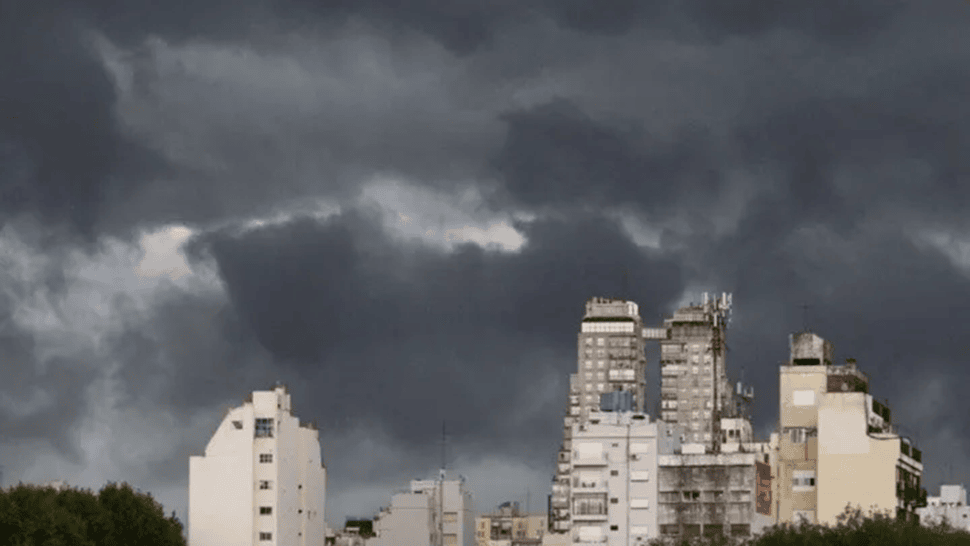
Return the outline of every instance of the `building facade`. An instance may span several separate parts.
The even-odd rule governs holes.
[[[315,545],[323,543],[326,529],[324,516],[326,473],[321,456],[318,430],[311,424],[301,424],[291,409],[291,399],[284,386],[278,384],[273,391],[254,391],[243,405],[228,411],[206,447],[204,455],[190,457],[189,480],[189,546],[234,546]]]
[[[475,546],[475,520],[472,508],[472,498],[463,478],[455,480],[413,480],[409,490],[395,493],[390,507],[382,510],[374,520],[373,529],[376,536],[367,541],[367,546]]]
[[[660,537],[667,538],[725,535],[748,537],[758,534],[775,522],[766,509],[758,509],[758,472],[760,465],[769,470],[768,444],[762,443],[740,444],[734,452],[717,454],[697,453],[683,453],[660,456],[658,463],[658,522]]]
[[[780,367],[779,390],[780,432],[773,434],[774,457],[775,511],[779,522],[792,522],[803,519],[811,523],[833,524],[848,505],[859,507],[863,510],[883,511],[899,517],[914,517],[916,506],[920,499],[922,464],[921,452],[913,446],[911,440],[898,434],[891,422],[889,408],[869,394],[869,377],[859,370],[850,358],[845,365],[831,365],[832,345],[809,331],[790,336],[790,363]]]
[[[476,517],[476,546],[521,546],[541,544],[547,528],[547,515],[527,514],[520,511],[518,503],[508,502],[499,506],[494,512]]]
[[[684,429],[685,443],[705,444],[707,453],[718,453],[717,445],[721,437],[719,426],[721,417],[734,416],[732,389],[726,373],[726,334],[732,301],[730,294],[722,294],[720,300],[703,293],[703,303],[684,307],[676,311],[673,317],[665,320],[662,328],[644,329],[644,338],[659,340],[660,346],[661,388],[660,418],[669,423],[680,425]]]
[[[927,498],[927,506],[916,509],[922,526],[934,526],[946,522],[949,526],[970,532],[970,508],[967,504],[967,491],[961,483],[960,485],[941,485],[940,496]]]
[[[667,423],[651,421],[647,415],[634,412],[603,412],[591,411],[587,423],[573,425],[573,446],[569,501],[572,518],[571,534],[573,544],[597,544],[604,543],[627,546],[642,544],[658,536],[657,521],[657,453],[674,453],[679,445],[679,433],[675,433]]]
[[[601,395],[617,391],[628,393],[634,411],[642,413],[644,409],[646,390],[645,378],[646,360],[644,353],[643,327],[637,303],[618,299],[592,298],[587,302],[577,338],[577,373],[570,375],[569,405],[564,420],[562,447],[559,452],[548,514],[550,530],[556,532],[567,532],[571,527],[569,501],[572,443],[571,435],[575,426],[586,424],[591,411],[599,411]]]

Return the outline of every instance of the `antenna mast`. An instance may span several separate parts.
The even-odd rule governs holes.
[[[446,424],[444,420],[442,423],[441,460],[441,465],[439,475],[439,513],[438,524],[439,522],[438,543],[439,546],[444,546],[444,523],[443,519],[444,511],[444,483],[446,476]]]

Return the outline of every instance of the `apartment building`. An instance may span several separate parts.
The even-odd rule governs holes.
[[[740,418],[721,418],[722,441],[720,454],[708,453],[702,444],[683,444],[678,453],[660,455],[658,459],[658,525],[661,538],[682,538],[700,536],[728,535],[749,538],[775,523],[769,512],[770,502],[763,498],[770,493],[770,444],[762,442],[754,442],[750,422]]]
[[[679,446],[680,434],[671,430],[671,425],[658,421],[652,421],[643,413],[624,411],[590,411],[588,422],[573,425],[573,447],[569,498],[572,544],[605,544],[629,546],[643,544],[658,536],[657,519],[657,458],[659,453],[674,453]]]
[[[726,334],[732,302],[731,294],[723,293],[720,298],[712,298],[705,292],[701,304],[692,304],[677,310],[671,318],[665,320],[662,328],[648,328],[643,331],[643,338],[658,340],[660,344],[661,390],[660,418],[669,423],[680,425],[684,429],[685,443],[705,444],[705,452],[716,454],[721,437],[719,426],[721,417],[735,416],[732,389],[726,373]]]
[[[507,502],[498,506],[496,510],[491,513],[484,514],[476,518],[476,546],[521,546],[542,544],[542,540],[547,531],[547,514],[530,514],[521,512],[518,502]]]
[[[475,546],[475,520],[472,510],[472,497],[465,484],[464,477],[454,480],[413,480],[409,490],[397,492],[392,497],[391,507],[381,510],[374,520],[373,529],[376,536],[367,541],[367,546]]]
[[[913,517],[920,497],[920,482],[923,468],[921,453],[908,438],[900,436],[892,424],[889,407],[869,394],[869,379],[850,358],[845,365],[832,365],[832,344],[813,333],[801,332],[790,337],[790,362],[780,367],[779,388],[780,432],[772,434],[774,453],[774,510],[779,522],[802,520],[833,525],[848,504],[865,510],[887,511],[898,517]]]
[[[919,517],[920,524],[924,526],[935,526],[945,521],[949,526],[963,530],[970,531],[970,508],[967,504],[967,492],[963,484],[957,485],[942,485],[940,489],[940,495],[935,497],[926,497],[927,505],[916,510]]]
[[[279,384],[271,391],[256,391],[240,406],[228,411],[207,445],[203,456],[190,456],[189,481],[189,546],[230,546],[317,545],[323,543],[326,529],[324,516],[326,473],[321,456],[318,430],[311,424],[302,424],[292,411],[290,396],[284,385]]]
[[[550,499],[549,516],[550,531],[567,532],[571,527],[569,501],[572,443],[571,435],[575,426],[585,424],[591,412],[599,411],[601,395],[617,391],[628,393],[634,410],[643,413],[646,393],[643,328],[637,304],[629,301],[597,297],[587,301],[577,340],[577,372],[570,376],[569,405],[564,419],[563,442],[558,457],[556,474]]]

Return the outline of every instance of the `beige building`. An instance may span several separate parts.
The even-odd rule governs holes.
[[[489,514],[484,514],[476,518],[476,546],[520,546],[541,544],[547,529],[547,514],[527,514],[520,511],[518,503],[507,502],[501,505],[493,512]]]
[[[394,493],[390,508],[382,509],[374,520],[373,529],[376,536],[365,541],[368,546],[436,546],[440,544],[447,546],[471,546],[475,544],[471,493],[466,488],[464,478],[453,480],[413,480],[409,490]]]
[[[851,359],[841,366],[831,365],[832,345],[813,333],[804,332],[790,336],[790,364],[780,367],[779,390],[780,433],[772,434],[775,517],[781,522],[791,522],[802,518],[810,522],[834,524],[847,505],[907,517],[913,515],[919,494],[922,471],[921,453],[910,440],[897,434],[891,422],[889,408],[869,395],[869,377],[859,370]]]

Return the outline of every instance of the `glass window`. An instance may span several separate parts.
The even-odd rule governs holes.
[[[586,360],[585,362],[585,366],[587,369],[591,369],[593,367],[593,363],[592,360]]]
[[[601,346],[605,346],[605,339],[604,337],[601,337],[597,338],[597,345],[603,347]]]
[[[259,462],[262,463],[272,463],[273,461],[273,455],[270,453],[261,453],[259,456]]]
[[[271,487],[271,482],[268,480],[260,480],[259,483],[259,489],[262,490],[269,490],[273,487]]]
[[[260,532],[259,535],[259,540],[262,541],[271,541],[272,539],[272,533],[266,532]]]
[[[255,437],[273,437],[273,418],[255,418]]]
[[[602,381],[603,379],[604,381],[605,376],[604,372],[600,371],[597,375],[598,379]]]
[[[603,360],[599,360],[598,363],[598,368],[603,369],[605,366],[605,361]]]
[[[268,506],[261,506],[260,509],[260,515],[271,515],[272,513],[272,507]]]

